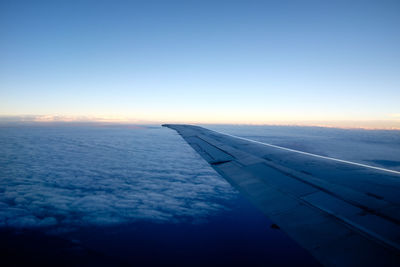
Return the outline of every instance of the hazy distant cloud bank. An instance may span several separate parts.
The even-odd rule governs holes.
[[[0,209],[0,226],[23,227],[36,227],[61,226],[65,229],[83,225],[107,225],[142,220],[149,220],[163,222],[199,221],[220,210],[227,208],[226,202],[237,194],[227,182],[215,174],[183,140],[173,132],[167,129],[156,128],[132,129],[127,128],[63,127],[32,127],[18,128],[3,128],[0,134]]]
[[[112,116],[90,116],[58,115],[30,115],[8,116],[0,115],[0,123],[33,123],[58,123],[56,122],[63,123],[79,122],[84,123],[84,122],[97,123],[119,123],[154,124],[154,122],[143,120],[138,119],[130,117]]]

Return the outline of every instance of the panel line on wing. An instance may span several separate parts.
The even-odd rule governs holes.
[[[306,155],[320,158],[339,162],[349,164],[373,169],[392,173],[400,175],[400,171],[397,171],[389,169],[373,166],[368,165],[349,161],[335,158],[319,155],[306,152],[288,148],[275,145],[262,142],[246,138],[233,135],[225,133],[215,131],[215,132],[228,136],[235,138],[236,138],[254,143],[260,144],[266,146],[272,147],[288,151],[302,154]]]

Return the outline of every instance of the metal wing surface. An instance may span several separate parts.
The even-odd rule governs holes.
[[[165,126],[177,131],[189,145],[203,157],[218,173],[243,194],[271,220],[323,264],[329,266],[388,266],[400,264],[400,172],[359,164],[298,151],[220,133],[196,126],[170,124]]]

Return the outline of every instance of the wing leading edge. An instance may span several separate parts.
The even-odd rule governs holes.
[[[399,172],[329,158],[275,146],[220,133],[196,126],[170,124],[165,126],[177,131],[189,145],[203,157],[217,172],[242,193],[268,217],[323,264],[330,266],[340,265],[349,266],[383,266],[400,265],[400,176]]]

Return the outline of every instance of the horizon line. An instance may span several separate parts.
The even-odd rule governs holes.
[[[180,124],[209,125],[221,125],[254,126],[286,126],[309,127],[335,128],[340,129],[351,129],[374,130],[400,130],[400,120],[290,120],[272,120],[263,122],[241,121],[234,122],[220,121],[210,121],[204,120],[200,121],[176,120],[150,120],[126,118],[117,116],[106,116],[102,117],[98,116],[76,116],[54,115],[0,115],[0,123],[30,123],[39,125],[40,124],[72,124],[76,123],[81,124],[85,123],[96,124],[114,124],[118,125],[129,124],[143,125]],[[350,126],[347,124],[353,124]]]

